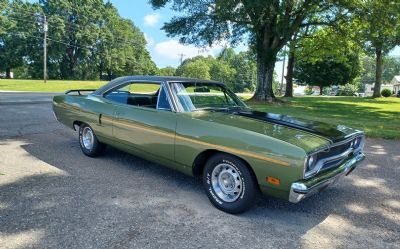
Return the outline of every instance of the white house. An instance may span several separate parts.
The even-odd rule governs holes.
[[[400,75],[395,75],[397,76],[394,76],[391,82],[391,83],[393,86],[393,90],[396,94],[400,89]]]
[[[375,84],[366,84],[365,87],[365,92],[366,96],[371,96],[373,95],[374,85]],[[391,84],[382,84],[381,87],[381,92],[384,89],[390,89],[388,90],[392,91],[394,90],[394,86]]]

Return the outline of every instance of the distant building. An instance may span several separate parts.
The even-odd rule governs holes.
[[[372,96],[373,94],[374,88],[374,84],[366,84],[365,87],[365,95],[368,96]],[[382,84],[381,87],[381,92],[384,89],[389,89],[390,91],[394,91],[394,85],[390,84]]]
[[[396,75],[398,76],[394,76],[391,82],[391,83],[393,86],[393,90],[396,94],[400,89],[400,75]]]
[[[4,72],[5,73],[1,72],[0,73],[0,78],[6,78],[6,73]],[[14,76],[13,72],[10,72],[10,78],[13,79],[14,77]]]

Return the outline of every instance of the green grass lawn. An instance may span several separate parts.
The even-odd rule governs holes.
[[[394,139],[400,139],[400,98],[380,98],[376,99],[352,97],[296,97],[291,100],[287,100],[283,103],[265,104],[253,103],[249,103],[250,106],[258,110],[283,114],[335,124],[343,124],[366,131],[367,136]],[[70,89],[95,89],[103,85],[108,82],[102,81],[60,81],[52,80],[45,84],[40,80],[10,80],[0,79],[0,90],[28,91],[41,92],[63,92]],[[242,98],[250,98],[247,95]]]
[[[108,82],[104,81],[79,81],[57,80],[50,80],[45,83],[41,80],[21,80],[11,79],[13,80],[5,79],[0,79],[0,90],[15,91],[19,91],[42,92],[64,92],[71,89],[96,89]]]
[[[374,99],[370,98],[346,97],[296,97],[284,103],[264,104],[247,103],[252,107],[258,110],[289,115],[302,118],[324,122],[332,124],[342,124],[359,129],[364,130],[368,137],[378,137],[392,139],[400,139],[400,98],[391,97]]]

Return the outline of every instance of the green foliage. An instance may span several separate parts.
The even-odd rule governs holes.
[[[382,83],[389,84],[395,75],[400,75],[400,58],[388,56],[383,57],[382,70]],[[376,64],[375,59],[370,56],[363,56],[361,59],[361,76],[360,83],[363,85],[368,84],[372,84],[375,82]]]
[[[390,97],[392,95],[392,91],[388,89],[384,89],[381,91],[381,95],[384,97]]]
[[[8,70],[18,68],[17,71],[23,72],[31,78],[41,78],[43,74],[43,12],[47,17],[49,25],[48,50],[48,70],[49,78],[56,79],[94,79],[105,78],[109,79],[119,76],[130,74],[138,74],[151,75],[157,73],[157,68],[145,47],[146,43],[143,33],[128,19],[122,18],[111,3],[105,3],[101,0],[86,0],[80,1],[58,0],[41,0],[37,3],[14,0],[6,11],[2,11],[2,0],[0,0],[0,23],[4,18],[12,20],[6,28],[7,32],[2,32],[5,26],[0,25],[0,70]]]
[[[400,16],[400,2],[391,0],[381,0],[377,1],[371,0],[366,1],[354,1],[353,28],[357,35],[356,39],[359,40],[368,54],[375,54],[376,64],[376,69],[374,90],[373,97],[379,97],[382,80],[382,57],[388,53],[391,49],[400,44],[400,24],[399,20]]]
[[[235,80],[236,70],[233,68],[231,66],[227,61],[217,59],[212,62],[210,69],[210,73],[211,79],[218,81],[223,82],[228,85],[231,89],[236,90]]]
[[[350,82],[357,76],[359,68],[359,61],[357,55],[352,55],[348,57],[347,61],[339,60],[336,58],[328,56],[321,58],[315,62],[312,62],[304,60],[298,60],[296,66],[294,74],[298,82],[303,83],[310,85],[322,87],[334,85],[343,85]]]
[[[375,80],[375,74],[376,68],[375,59],[369,56],[363,56],[360,61],[361,61],[361,69],[362,67],[361,74],[361,82],[363,85],[368,84],[373,84]]]
[[[189,62],[184,64],[181,69],[181,76],[186,77],[209,80],[210,78],[211,80],[210,72],[210,68],[208,64],[204,61],[200,60],[194,60],[196,61]]]
[[[176,69],[175,75],[180,76],[195,77],[193,78],[208,79],[223,82],[229,86],[234,92],[242,92],[246,89],[249,91],[253,91],[256,83],[256,65],[252,54],[247,51],[236,54],[232,48],[224,48],[216,58],[209,56],[207,57],[199,56],[187,59]],[[200,69],[197,69],[192,65],[200,65]],[[207,67],[203,66],[207,64]],[[192,64],[196,62],[197,64]]]
[[[383,59],[382,70],[382,82],[387,84],[390,83],[393,78],[393,76],[398,75],[400,75],[400,58],[398,57],[385,56]]]
[[[5,28],[9,25],[9,21],[6,15],[7,8],[8,4],[8,0],[0,0],[0,35],[2,35],[6,32],[7,28]]]
[[[333,27],[326,27],[318,30],[308,38],[301,39],[298,44],[299,48],[296,51],[297,60],[294,72],[294,77],[298,82],[321,87],[321,88],[333,85],[342,85],[352,82],[359,75],[360,69],[359,55],[360,49],[357,44],[346,38],[346,34],[352,31],[347,27],[343,26],[341,30],[337,30]]]
[[[242,41],[244,36],[248,37],[250,46],[256,54],[257,60],[257,75],[258,85],[255,97],[258,100],[265,100],[274,97],[273,90],[273,70],[276,60],[277,54],[287,42],[291,39],[293,34],[298,31],[300,27],[307,18],[323,11],[330,10],[330,15],[325,15],[328,19],[332,16],[335,16],[335,12],[338,8],[335,9],[331,1],[301,0],[276,1],[254,0],[239,1],[235,0],[219,1],[213,0],[203,1],[181,0],[149,0],[154,8],[160,8],[164,7],[168,4],[177,15],[164,25],[163,29],[171,36],[178,36],[183,43],[190,43],[198,45],[210,45],[217,41],[225,40],[230,42],[236,44]]]
[[[304,91],[305,95],[312,95],[314,92],[313,88],[311,87],[306,87]]]
[[[354,96],[357,92],[357,86],[353,84],[346,84],[344,85],[339,87],[339,90],[337,94],[339,96]]]
[[[163,76],[174,76],[176,73],[176,68],[172,67],[169,66],[169,67],[162,68],[158,70],[158,75]]]
[[[361,41],[366,51],[374,54],[376,50],[380,50],[384,53],[388,53],[394,46],[399,44],[400,32],[400,22],[398,21],[400,17],[400,4],[398,1],[388,0],[381,0],[377,1],[371,0],[366,1],[354,1],[354,21],[353,28],[358,31],[357,34],[359,41]]]

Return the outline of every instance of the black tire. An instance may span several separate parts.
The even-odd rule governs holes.
[[[215,207],[227,213],[236,214],[247,211],[254,203],[254,201],[258,194],[258,190],[257,181],[253,173],[243,161],[238,158],[228,154],[220,153],[211,157],[206,164],[203,173],[203,184],[209,199]],[[219,191],[219,195],[215,190],[214,187],[222,189],[220,186],[217,175],[220,175],[223,170],[227,171],[231,171],[240,184],[235,187],[240,187],[240,192],[234,192],[237,199],[233,198],[226,202],[221,196],[221,194],[227,196],[224,192]],[[212,174],[214,170],[221,172],[213,177]],[[236,181],[229,186],[236,186]],[[219,183],[215,185],[217,181]],[[222,171],[218,171],[222,169]]]
[[[104,151],[106,147],[106,145],[98,141],[98,140],[93,130],[88,124],[82,123],[79,128],[79,142],[82,152],[86,155],[90,157],[96,157],[102,154]],[[93,135],[93,139],[92,146],[88,148],[84,146],[83,133],[85,129],[87,129],[91,131]]]

